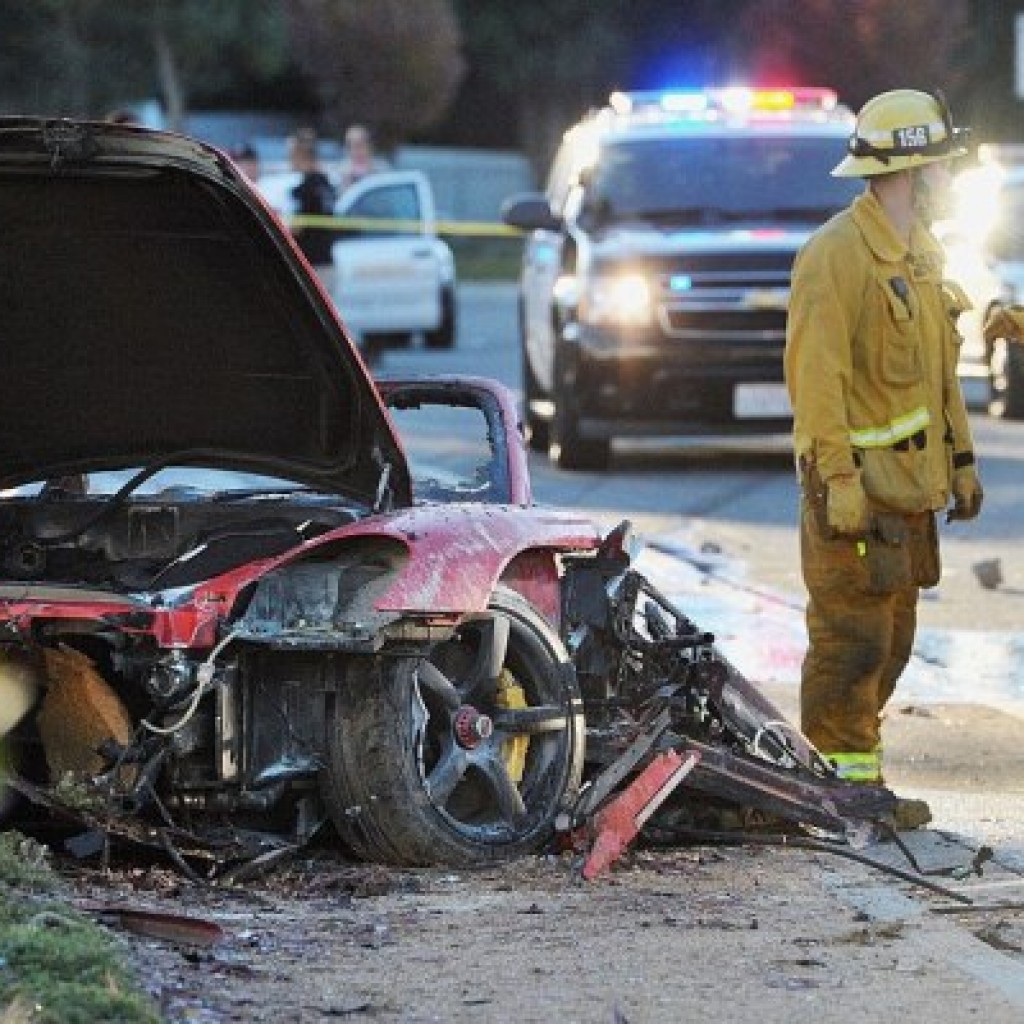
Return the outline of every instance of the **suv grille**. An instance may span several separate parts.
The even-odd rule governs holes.
[[[777,341],[785,335],[786,316],[784,311],[696,311],[691,309],[664,307],[662,325],[667,334],[684,338],[706,338],[710,335],[715,335],[725,340],[748,340]]]
[[[690,254],[673,261],[672,269],[659,267],[656,279],[659,322],[666,334],[681,339],[761,344],[784,342],[791,269],[794,256],[792,251],[750,253],[741,251],[729,253]]]
[[[684,272],[705,274],[728,273],[771,272],[788,276],[796,254],[789,249],[781,250],[751,251],[737,247],[736,251],[681,254],[672,258],[670,262],[659,261],[655,268],[659,273]]]

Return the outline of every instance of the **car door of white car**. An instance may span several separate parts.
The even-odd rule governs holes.
[[[346,325],[360,337],[373,334],[406,334],[437,329],[441,319],[441,300],[445,271],[435,235],[433,199],[428,180],[421,172],[386,172],[371,174],[346,190],[339,199],[335,214],[344,221],[332,250],[335,267],[332,297]]]

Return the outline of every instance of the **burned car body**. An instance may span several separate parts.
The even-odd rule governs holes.
[[[758,806],[841,837],[849,824],[884,813],[887,797],[841,783],[793,727],[722,659],[712,640],[631,569],[623,530],[602,539],[586,519],[532,504],[524,444],[512,399],[498,384],[478,378],[371,381],[333,309],[276,217],[220,153],[192,140],[131,127],[30,119],[0,119],[0,204],[7,228],[0,241],[0,435],[0,702],[15,770],[10,789],[80,829],[72,848],[85,855],[115,838],[157,844],[189,871],[199,857],[228,872],[294,849],[328,822],[356,856],[407,864],[484,862],[539,848],[561,826],[571,832],[653,753],[686,749],[691,793]]]

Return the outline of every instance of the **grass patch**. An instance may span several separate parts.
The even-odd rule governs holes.
[[[54,891],[59,883],[45,856],[45,847],[11,830],[0,834],[0,1023],[25,1021],[47,1024],[159,1024],[159,1016],[151,1000],[139,990],[126,967],[123,947],[108,931],[66,905],[40,893]]]
[[[13,830],[0,832],[0,885],[7,887],[49,892],[56,888],[57,878],[49,862],[49,849],[42,844]]]
[[[455,259],[457,279],[461,281],[484,281],[517,280],[520,273],[524,239],[520,236],[453,236],[447,238]]]

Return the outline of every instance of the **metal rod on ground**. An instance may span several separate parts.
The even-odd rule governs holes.
[[[737,834],[719,831],[708,831],[674,827],[670,829],[658,830],[670,835],[673,841],[688,840],[715,845],[742,846],[758,845],[769,846],[786,846],[831,854],[849,859],[893,876],[914,885],[930,890],[958,903],[972,905],[974,901],[969,897],[951,890],[920,875],[906,871],[873,859],[848,848],[829,844],[823,841],[803,836],[791,836],[783,834]]]
[[[930,912],[938,914],[947,914],[1013,912],[1024,911],[1024,902],[1014,902],[987,904],[973,904],[969,906],[958,905],[954,906],[936,906],[928,908]]]

